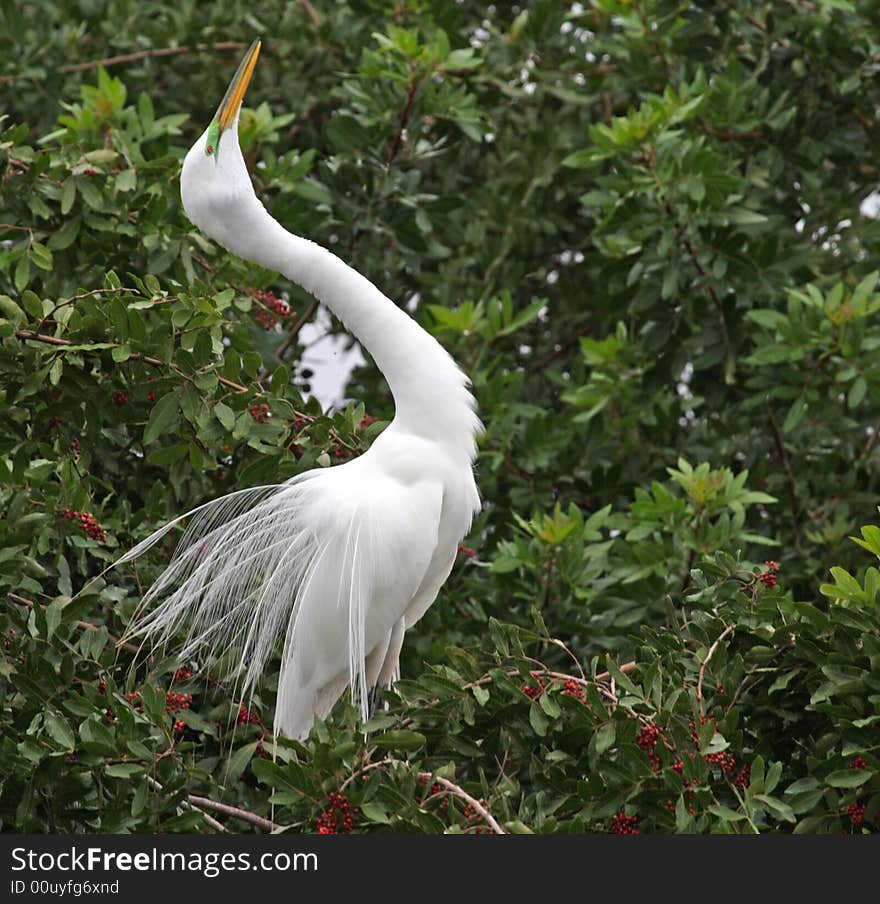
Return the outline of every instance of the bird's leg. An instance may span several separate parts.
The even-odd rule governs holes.
[[[370,689],[368,707],[370,718],[377,712],[388,708],[388,704],[383,698],[383,686],[377,683]]]

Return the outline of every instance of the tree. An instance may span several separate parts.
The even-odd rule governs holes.
[[[0,630],[0,820],[11,831],[197,831],[266,829],[272,799],[275,823],[297,831],[869,832],[880,820],[877,571],[880,402],[877,274],[870,254],[880,229],[868,209],[877,184],[876,47],[870,3],[536,2],[512,13],[473,3],[264,3],[253,13],[237,0],[202,11],[153,3],[2,6],[5,114],[0,137],[0,320],[3,416],[0,422]],[[277,673],[268,672],[252,702],[239,700],[225,666],[142,658],[114,643],[172,550],[166,545],[137,568],[99,576],[124,549],[195,502],[361,453],[392,413],[387,390],[371,364],[354,374],[347,409],[326,415],[309,395],[296,337],[315,305],[299,288],[230,256],[202,238],[180,211],[177,170],[257,28],[267,40],[240,133],[259,192],[285,226],[331,246],[431,329],[470,372],[486,425],[477,474],[486,505],[439,600],[405,642],[401,681],[365,739],[351,708],[340,705],[304,745],[268,737]]]

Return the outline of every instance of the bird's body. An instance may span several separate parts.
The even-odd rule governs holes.
[[[279,642],[284,643],[275,722],[276,732],[299,739],[307,735],[316,715],[324,718],[347,685],[365,717],[369,690],[394,680],[404,632],[426,612],[450,572],[460,543],[480,505],[472,468],[480,426],[466,378],[443,347],[360,274],[323,247],[288,232],[272,218],[255,195],[237,140],[238,111],[260,45],[255,42],[239,69],[214,122],[188,153],[181,172],[181,198],[189,220],[228,250],[288,277],[324,303],[362,344],[385,375],[395,400],[396,416],[363,456],[333,467],[311,470],[280,485],[236,492],[187,514],[139,544],[124,559],[135,558],[175,524],[190,519],[171,564],[144,599],[161,601],[133,630],[149,639],[167,641],[182,627],[189,633],[180,655],[207,658],[235,648],[242,664],[245,689],[253,686]]]

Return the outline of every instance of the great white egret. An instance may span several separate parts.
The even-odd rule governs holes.
[[[210,125],[185,156],[180,181],[183,208],[193,224],[233,253],[287,276],[327,305],[372,356],[388,382],[395,401],[395,417],[363,456],[332,467],[310,470],[283,483],[238,491],[186,513],[133,548],[119,562],[135,559],[185,518],[188,522],[171,563],[146,595],[143,604],[159,601],[154,609],[134,622],[131,632],[151,642],[168,643],[184,627],[188,635],[178,651],[182,657],[211,658],[233,648],[240,659],[243,691],[251,690],[277,644],[283,643],[274,731],[299,740],[308,734],[316,716],[325,717],[347,686],[366,720],[371,689],[394,681],[405,631],[423,617],[452,569],[459,545],[481,504],[472,469],[480,426],[468,380],[444,348],[370,282],[327,249],[283,229],[256,197],[237,139],[239,112],[262,45],[258,38],[247,51]]]

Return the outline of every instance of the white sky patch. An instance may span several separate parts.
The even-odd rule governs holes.
[[[309,380],[311,395],[318,399],[324,409],[344,407],[347,400],[345,389],[354,369],[367,363],[358,343],[349,348],[350,337],[345,334],[331,334],[330,330],[332,321],[329,312],[320,305],[313,320],[302,327],[299,336],[300,343],[304,349],[300,362],[300,370],[309,369],[314,373]]]

